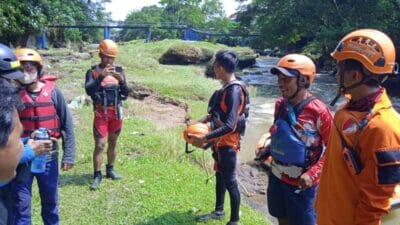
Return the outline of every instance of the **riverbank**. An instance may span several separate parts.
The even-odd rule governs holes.
[[[188,156],[184,152],[184,143],[181,136],[185,121],[190,118],[197,119],[205,114],[208,98],[219,84],[215,80],[204,78],[204,66],[179,66],[159,65],[157,58],[170,46],[180,42],[174,40],[148,43],[138,40],[121,45],[116,63],[124,67],[131,90],[130,98],[124,104],[125,121],[118,146],[118,155],[115,167],[125,178],[119,182],[104,179],[99,190],[94,192],[88,189],[92,179],[92,152],[94,144],[92,139],[92,107],[88,105],[71,110],[73,114],[77,143],[77,160],[75,168],[68,172],[60,172],[60,215],[62,224],[140,224],[144,225],[159,224],[171,225],[175,224],[188,225],[195,224],[195,215],[212,211],[214,203],[214,178],[206,184],[207,172],[211,173],[211,157],[209,152],[196,151]],[[59,77],[57,84],[69,101],[84,94],[84,76],[87,69],[99,62],[95,48],[87,48],[82,54],[66,49],[53,49],[41,52],[44,56],[47,66],[44,70]],[[269,224],[262,213],[242,203],[241,212],[241,224]],[[34,204],[32,209],[33,224],[41,224],[38,194],[36,184],[33,193]],[[227,48],[225,46],[206,43],[189,43],[213,49]],[[224,224],[230,218],[226,217],[223,221],[212,221],[203,224]],[[229,212],[229,199],[227,194],[226,199],[226,212]]]

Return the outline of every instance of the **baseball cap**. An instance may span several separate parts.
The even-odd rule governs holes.
[[[270,71],[272,73],[270,74],[279,75],[281,73],[286,76],[291,77],[299,77],[301,75],[299,71],[294,69],[284,68],[285,67],[280,67],[274,66],[276,67],[272,67]]]

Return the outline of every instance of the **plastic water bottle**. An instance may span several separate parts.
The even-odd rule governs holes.
[[[47,155],[45,154],[41,154],[37,156],[36,155],[31,164],[31,172],[34,173],[44,173],[46,168]],[[39,129],[35,131],[35,134],[34,139],[37,140],[49,140],[50,138],[48,131],[44,128],[39,128]]]

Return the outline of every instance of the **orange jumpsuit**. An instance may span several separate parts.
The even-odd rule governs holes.
[[[334,122],[338,128],[332,125],[331,134],[328,142],[325,162],[322,173],[316,200],[317,222],[318,225],[379,225],[381,217],[385,214],[387,214],[390,207],[389,200],[392,196],[396,185],[400,180],[400,115],[394,110],[390,101],[385,91],[384,91],[374,106],[370,119],[366,126],[362,130],[357,130],[357,125],[362,119],[366,117],[367,112],[359,112],[346,110],[345,108],[337,111],[334,117]],[[342,143],[338,131],[339,129],[350,148],[357,142],[356,147],[359,153],[362,170],[358,175],[353,175],[345,164],[344,157],[342,153]]]

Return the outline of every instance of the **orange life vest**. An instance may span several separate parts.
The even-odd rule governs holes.
[[[238,123],[241,122],[245,123],[245,118],[248,114],[249,101],[248,100],[248,93],[246,87],[239,81],[233,81],[221,89],[216,91],[214,96],[210,100],[209,112],[212,113],[211,127],[214,129],[219,128],[222,122],[218,119],[225,117],[227,110],[227,106],[225,103],[226,89],[230,86],[235,85],[239,85],[241,89],[241,104],[238,110],[238,122],[234,131],[228,134],[222,136],[213,140],[214,145],[217,149],[223,146],[230,146],[236,149],[240,149],[240,140],[241,132],[238,131]],[[216,101],[217,104],[213,105],[212,100]],[[239,121],[242,119],[244,121]]]

